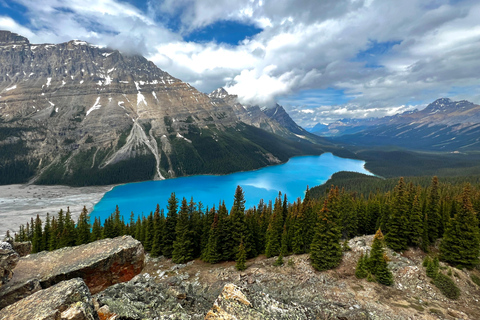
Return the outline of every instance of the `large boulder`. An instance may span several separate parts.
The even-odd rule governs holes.
[[[44,289],[63,281],[75,278],[82,278],[93,295],[114,284],[131,280],[136,275],[140,273],[144,266],[145,253],[142,244],[128,235],[111,239],[106,239],[75,247],[69,247],[50,252],[43,252],[29,255],[20,259],[14,271],[14,275],[9,283],[0,288],[0,309],[26,296],[25,286],[36,279]],[[22,294],[19,296],[20,288],[22,288]]]
[[[0,242],[0,287],[11,279],[13,275],[13,270],[17,264],[19,260],[19,255],[15,252],[10,244],[6,242]]]
[[[88,288],[85,284],[82,279],[76,278],[55,285],[47,289],[39,291],[1,310],[0,311],[0,320],[13,320],[22,319],[49,320],[53,319],[72,320],[95,320],[99,319],[97,314],[94,309],[91,295]]]

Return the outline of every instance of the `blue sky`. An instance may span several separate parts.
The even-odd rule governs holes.
[[[312,126],[317,122],[330,122],[340,118],[382,116],[422,107],[440,97],[447,97],[480,103],[480,89],[478,78],[480,67],[480,3],[476,0],[408,0],[402,2],[379,0],[177,0],[0,0],[0,27],[26,36],[33,43],[57,43],[78,39],[118,49],[127,54],[142,54],[162,69],[205,92],[221,87],[238,96],[242,103],[270,106],[279,101],[296,121],[305,127]]]

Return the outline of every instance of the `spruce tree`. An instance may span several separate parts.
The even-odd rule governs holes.
[[[244,193],[243,189],[239,186],[237,186],[234,197],[234,201],[232,209],[230,213],[231,225],[232,242],[233,246],[232,256],[236,258],[238,247],[239,249],[238,243],[243,240],[245,250],[248,256],[252,256],[252,252],[254,245],[252,242],[252,238],[245,222],[245,202]]]
[[[51,235],[51,229],[50,216],[48,212],[47,211],[47,215],[46,219],[42,236],[42,246],[43,250],[49,250],[49,243]]]
[[[375,276],[376,280],[381,284],[388,286],[389,286],[393,284],[393,276],[392,272],[388,269],[387,260],[385,256],[384,256],[377,268],[377,270]]]
[[[37,253],[45,249],[43,248],[42,243],[42,222],[38,214],[37,215],[36,219],[34,223],[32,223],[32,227],[34,230],[32,242],[32,251],[33,253]]]
[[[247,254],[244,246],[243,239],[242,239],[238,248],[236,258],[236,262],[235,266],[237,270],[241,271],[246,269],[246,258]]]
[[[265,253],[267,258],[279,255],[281,250],[281,240],[283,228],[283,212],[281,194],[275,200],[274,210],[269,226],[267,230],[266,241],[266,248]]]
[[[366,256],[362,253],[357,263],[355,271],[355,276],[359,279],[363,279],[367,277],[368,275],[368,271],[366,263]]]
[[[153,214],[151,211],[146,220],[145,230],[144,239],[144,247],[147,252],[150,252],[152,248],[154,235],[154,223]]]
[[[307,252],[307,247],[306,240],[305,236],[307,228],[308,228],[306,219],[303,211],[298,208],[298,206],[295,206],[296,212],[297,212],[294,223],[294,227],[292,243],[293,251],[296,254],[302,254]],[[301,200],[297,200],[299,205]]]
[[[216,263],[220,261],[222,257],[221,252],[220,235],[220,231],[218,226],[219,222],[219,217],[217,213],[215,213],[214,218],[209,233],[209,238],[203,255],[202,260],[209,263]]]
[[[408,201],[407,202],[408,196],[403,178],[400,179],[395,189],[394,197],[390,216],[388,220],[388,231],[385,237],[386,244],[392,249],[398,252],[406,250],[408,248],[407,235],[408,222],[407,218],[409,214]]]
[[[50,235],[48,241],[48,245],[47,249],[50,251],[56,250],[57,248],[58,234],[58,230],[57,221],[55,217],[53,215],[51,223],[51,230]]]
[[[449,220],[440,248],[440,256],[441,260],[449,263],[455,267],[471,269],[478,265],[479,261],[480,243],[480,235],[477,215],[471,203],[470,186],[468,183],[464,188],[462,194],[462,202],[455,216]]]
[[[417,191],[414,197],[408,220],[409,226],[407,229],[408,243],[410,246],[419,247],[422,245],[423,231],[422,207],[420,199],[420,193],[421,192]]]
[[[375,280],[380,283],[388,286],[393,284],[393,276],[390,270],[388,269],[387,258],[384,251],[384,238],[383,234],[380,229],[375,234],[369,258],[367,264],[368,271],[373,275],[375,275]]]
[[[174,193],[172,193],[168,201],[167,212],[167,217],[165,223],[165,228],[163,238],[163,255],[168,258],[171,258],[173,253],[173,244],[176,238],[176,229],[177,217],[178,201]]]
[[[318,221],[315,230],[315,235],[311,247],[310,257],[312,265],[316,270],[321,271],[331,269],[336,267],[340,264],[342,256],[342,250],[339,242],[341,237],[341,228],[337,225],[338,218],[329,212],[327,199],[325,200],[324,205],[320,213]]]
[[[94,222],[92,226],[91,238],[91,242],[96,241],[102,239],[102,228],[100,220],[100,218],[95,217]]]
[[[77,236],[76,245],[78,245],[85,244],[89,242],[91,237],[90,232],[90,222],[88,216],[88,212],[85,206],[84,207],[78,219],[77,226]]]
[[[157,257],[161,255],[162,253],[162,242],[163,238],[162,236],[164,231],[165,225],[165,218],[163,214],[160,210],[158,203],[154,214],[154,225],[152,249],[150,253],[152,257]]]
[[[432,179],[431,185],[429,189],[426,205],[425,211],[425,215],[427,223],[429,242],[433,244],[438,238],[442,236],[439,232],[441,221],[439,210],[440,201],[438,179],[435,175]]]
[[[177,263],[184,263],[189,261],[193,259],[193,244],[192,240],[193,236],[189,219],[189,210],[187,200],[183,198],[180,210],[177,221],[176,228],[176,239],[173,244],[172,262]]]

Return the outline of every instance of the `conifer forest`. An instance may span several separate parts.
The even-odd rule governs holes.
[[[335,268],[342,260],[342,251],[348,250],[347,240],[360,235],[375,234],[370,256],[361,256],[356,269],[356,277],[367,278],[389,286],[393,282],[384,253],[385,245],[399,253],[411,247],[417,247],[428,253],[435,246],[440,249],[436,258],[458,268],[472,269],[479,264],[480,236],[477,214],[480,210],[480,190],[477,185],[454,183],[442,183],[434,176],[427,188],[400,178],[393,190],[362,194],[332,186],[319,196],[313,197],[308,187],[303,198],[290,202],[286,195],[279,193],[275,200],[267,202],[261,200],[254,208],[245,208],[244,192],[239,185],[235,191],[233,207],[228,210],[222,200],[216,207],[207,208],[191,199],[179,199],[172,193],[165,211],[158,205],[149,215],[135,218],[133,211],[126,222],[117,205],[109,218],[102,222],[97,218],[91,223],[87,210],[83,210],[76,222],[72,219],[70,211],[61,210],[54,216],[48,215],[44,222],[38,217],[21,226],[15,237],[17,241],[31,240],[34,252],[84,244],[100,239],[129,235],[142,242],[145,249],[153,257],[164,256],[176,263],[185,263],[196,258],[212,264],[224,261],[236,261],[237,270],[246,269],[247,260],[263,253],[267,258],[277,256],[276,264],[283,264],[283,257],[293,254],[309,253],[312,266],[319,271]]]

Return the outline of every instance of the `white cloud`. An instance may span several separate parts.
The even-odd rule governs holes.
[[[302,124],[312,120],[327,121],[336,117],[362,117],[391,114],[397,110],[408,110],[412,101],[431,101],[441,96],[458,96],[479,103],[478,74],[480,67],[480,2],[473,0],[456,1],[452,3],[448,0],[405,0],[400,3],[382,0],[278,0],[274,1],[252,0],[178,0],[148,1],[148,11],[144,12],[130,4],[117,0],[43,0],[15,0],[27,8],[28,25],[21,25],[8,17],[0,17],[0,27],[26,36],[33,42],[61,42],[76,38],[97,44],[111,46],[130,53],[141,53],[156,63],[160,68],[206,92],[223,85],[249,104],[273,104],[277,99],[303,90],[332,88],[344,91],[352,100],[340,105],[309,101],[307,105],[290,101],[287,107],[294,118]],[[222,20],[237,20],[263,28],[262,32],[236,46],[214,43],[189,43],[184,41],[183,36],[194,30]],[[388,51],[375,54],[374,63],[382,67],[370,68],[357,58],[357,54],[368,49],[374,44],[392,42],[398,43]],[[458,94],[452,93],[452,88],[471,88]],[[178,30],[172,31],[169,25],[177,25]],[[315,111],[311,113],[301,112],[302,108]]]

